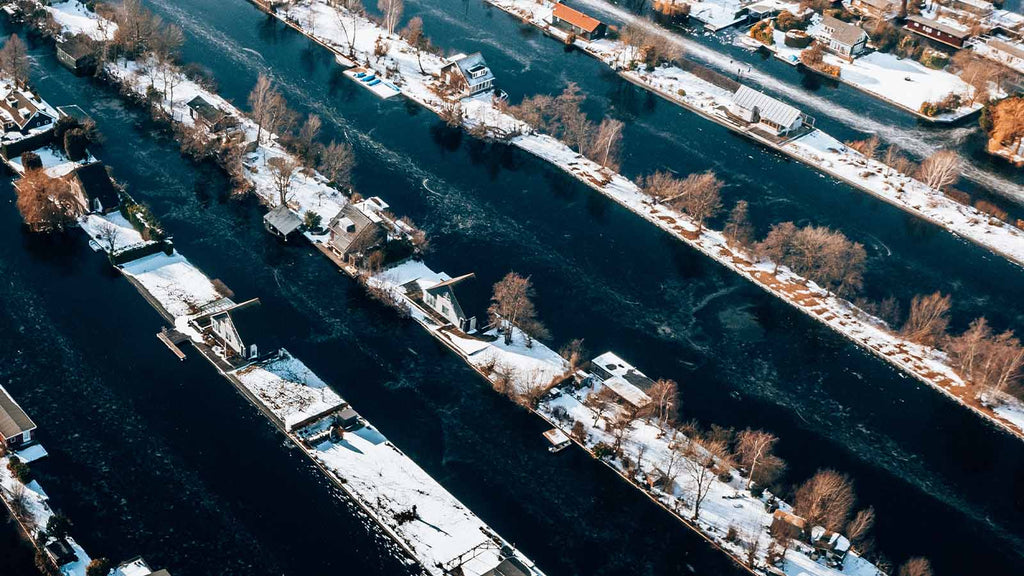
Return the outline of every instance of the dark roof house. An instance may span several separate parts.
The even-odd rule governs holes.
[[[69,563],[77,560],[77,556],[74,550],[66,539],[62,538],[52,541],[44,546],[44,550],[47,555],[59,568]]]
[[[440,70],[441,80],[454,92],[455,99],[460,99],[492,90],[495,77],[480,53],[476,52],[467,56],[459,55],[455,57]]]
[[[36,428],[35,424],[2,386],[0,386],[0,444],[9,449],[18,449],[32,443],[32,433]]]
[[[552,15],[552,24],[556,27],[588,40],[593,40],[601,37],[607,32],[607,25],[592,17],[558,2],[554,7]]]
[[[70,69],[77,74],[86,73],[94,70],[96,65],[95,49],[93,40],[84,35],[77,35],[69,39],[58,42],[56,46],[57,58],[64,66]]]
[[[108,213],[117,209],[120,204],[120,191],[109,175],[104,165],[99,162],[94,162],[79,167],[73,172],[76,185],[81,193],[88,211],[100,213]]]
[[[374,248],[380,245],[386,238],[386,230],[361,210],[352,204],[346,204],[331,221],[328,227],[330,234],[329,248],[337,255],[347,262],[351,258],[367,254]]]
[[[190,116],[195,123],[206,128],[212,132],[217,132],[233,126],[237,124],[235,118],[214,105],[205,100],[202,96],[197,95],[186,104],[189,109]]]

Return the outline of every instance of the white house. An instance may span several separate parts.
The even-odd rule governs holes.
[[[492,90],[495,77],[487,65],[482,55],[478,52],[467,56],[462,54],[456,55],[441,69],[440,75],[442,82],[452,90],[454,99],[458,100]]]
[[[223,350],[223,357],[228,358],[239,358],[245,360],[256,360],[260,354],[260,349],[255,342],[256,327],[252,326],[260,301],[255,298],[238,304],[232,304],[214,312],[209,315],[209,334]],[[268,351],[275,349],[272,347],[267,347]]]
[[[453,290],[454,286],[475,276],[472,272],[455,278],[451,278],[428,286],[424,286],[422,290],[422,298],[425,305],[465,332],[472,332],[476,330],[476,317],[467,316],[458,301]]]
[[[796,108],[769,96],[745,86],[741,86],[734,95],[729,111],[735,116],[748,123],[755,124],[776,136],[784,136],[806,125],[813,125],[813,118],[806,115]]]
[[[641,409],[648,405],[653,400],[644,392],[653,385],[654,381],[612,352],[607,352],[591,360],[590,373],[600,380],[602,384],[635,409]]]
[[[865,50],[869,38],[866,32],[857,25],[844,22],[829,15],[825,15],[820,26],[814,34],[815,38],[828,50],[846,59],[851,60]]]

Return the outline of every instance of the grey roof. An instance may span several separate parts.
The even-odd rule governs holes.
[[[187,103],[187,106],[193,110],[206,121],[210,123],[216,123],[224,117],[226,113],[207,101],[202,96],[198,95]]]
[[[733,100],[736,105],[748,110],[756,109],[761,119],[768,120],[781,126],[789,126],[802,115],[801,111],[796,108],[746,86],[741,86],[733,96]]]
[[[459,59],[455,63],[462,73],[467,82],[471,87],[489,80],[493,80],[494,76],[485,61],[481,53],[477,52]],[[476,78],[472,77],[473,72],[482,69],[486,73]]]
[[[867,34],[860,27],[854,24],[847,23],[828,15],[824,15],[823,20],[823,25],[834,30],[829,36],[838,42],[845,45],[852,46],[861,40]]]
[[[497,566],[487,572],[482,576],[527,576],[531,573],[527,567],[522,564],[515,556],[509,556],[501,561]]]
[[[95,42],[83,35],[77,35],[67,40],[61,41],[57,43],[57,48],[77,61],[93,55],[93,50]]]
[[[299,228],[302,223],[301,219],[285,205],[280,205],[264,215],[264,221],[275,229],[280,233],[287,236]]]
[[[375,223],[365,214],[351,204],[346,204],[331,221],[329,227],[332,233],[331,244],[343,253],[347,253],[368,228],[377,227]],[[348,232],[343,224],[354,224],[354,231]]]
[[[10,438],[31,430],[37,428],[34,423],[8,393],[3,387],[0,387],[0,437],[5,438]]]

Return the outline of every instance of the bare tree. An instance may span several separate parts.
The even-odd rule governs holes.
[[[319,116],[311,113],[307,117],[299,131],[297,141],[302,157],[311,165],[315,155],[313,152],[321,129],[322,122]]]
[[[840,531],[845,526],[855,501],[852,483],[849,477],[832,470],[819,470],[816,474],[798,488],[794,502],[794,510],[812,525],[821,525],[832,531]]]
[[[348,53],[350,57],[355,56],[355,50],[354,48],[361,19],[366,15],[365,7],[360,0],[345,0],[337,4],[347,12],[347,14],[341,10],[336,10],[336,15],[339,26],[346,39],[348,46]]]
[[[564,91],[556,98],[554,103],[557,125],[560,129],[564,141],[582,155],[590,148],[594,127],[580,107],[583,97],[577,84],[570,82]]]
[[[277,91],[269,77],[261,72],[256,84],[248,96],[248,101],[250,108],[250,113],[258,128],[257,137],[257,143],[262,142],[262,135],[264,131],[272,133],[287,126],[291,120],[292,113],[288,108],[284,97]]]
[[[389,36],[393,34],[401,18],[404,8],[404,0],[378,0],[377,6],[382,14],[383,23],[387,31]]]
[[[876,153],[880,144],[880,139],[875,135],[872,136],[864,140],[847,142],[847,146],[859,152],[868,158],[875,158]]]
[[[118,227],[109,222],[104,220],[98,227],[96,237],[96,241],[107,254],[113,256],[119,242],[120,236],[120,231]]]
[[[959,179],[960,161],[958,154],[952,150],[941,150],[934,153],[923,161],[918,171],[918,178],[928,186],[937,190],[941,190],[955,183]]]
[[[864,552],[862,544],[868,540],[868,536],[875,522],[875,512],[872,506],[865,509],[859,510],[847,526],[845,535],[861,549],[860,551]]]
[[[672,175],[671,173],[663,171],[657,171],[642,178],[638,183],[644,194],[663,202],[669,199],[677,198],[682,195],[684,191],[681,180]]]
[[[290,192],[293,177],[295,172],[299,165],[295,160],[287,156],[279,156],[268,159],[267,163],[273,176],[273,180],[276,188],[279,193],[279,201],[280,205],[287,205],[288,196]]]
[[[723,230],[723,235],[731,242],[743,248],[747,248],[753,244],[754,233],[753,228],[749,220],[749,209],[747,201],[743,200],[739,200],[730,212],[728,220]]]
[[[27,47],[18,34],[12,34],[0,49],[0,70],[4,75],[12,80],[19,86],[26,86],[29,78],[30,64]]]
[[[771,260],[774,265],[773,274],[777,274],[780,266],[787,261],[794,252],[794,239],[799,229],[791,222],[784,222],[772,226],[767,236],[756,247],[756,251],[759,257]]]
[[[695,220],[698,226],[698,235],[702,232],[706,220],[715,216],[722,208],[720,192],[724,184],[719,180],[714,172],[709,170],[698,174],[691,174],[684,179],[681,186],[683,192],[674,203],[670,198],[669,202],[682,209]]]
[[[495,284],[493,293],[488,311],[492,324],[498,327],[504,336],[505,345],[512,345],[514,329],[519,328],[529,342],[531,331],[535,337],[541,337],[546,331],[537,318],[536,311],[532,300],[535,295],[530,279],[519,275],[514,272],[510,272],[502,280]]]
[[[585,360],[587,354],[583,344],[583,339],[573,339],[563,347],[559,352],[562,358],[568,362],[569,366],[569,372],[575,372]]]
[[[898,576],[932,576],[933,572],[929,561],[923,557],[915,557],[906,561],[900,568],[898,572]]]
[[[698,520],[701,507],[716,479],[717,474],[715,469],[719,460],[726,460],[727,446],[722,441],[705,441],[701,442],[692,438],[687,445],[689,449],[683,461],[683,467],[688,479],[687,488],[693,499],[693,513],[692,520]]]
[[[929,295],[918,295],[913,297],[907,319],[901,331],[902,335],[909,340],[923,345],[932,346],[936,345],[946,336],[946,332],[949,321],[949,311],[951,307],[951,296],[936,292]]]
[[[23,219],[32,231],[45,233],[60,232],[74,223],[84,212],[82,201],[68,181],[60,178],[52,178],[41,169],[27,170],[16,183],[17,207]]]
[[[113,43],[117,46],[129,57],[134,57],[151,47],[153,38],[162,25],[162,21],[142,6],[141,0],[123,0],[115,15],[118,26],[114,34]]]
[[[762,486],[776,477],[781,471],[782,461],[773,455],[772,451],[778,439],[774,434],[760,430],[753,430],[748,428],[738,434],[737,443],[737,452],[740,462],[748,471],[748,480],[745,487],[749,490],[754,482]]]
[[[321,153],[319,170],[332,181],[340,186],[351,187],[351,175],[356,163],[355,156],[352,146],[346,143],[339,143],[332,141]]]
[[[421,55],[422,51],[426,50],[430,50],[431,43],[428,37],[424,34],[422,17],[417,16],[410,19],[406,26],[400,34],[416,52],[418,66],[421,74],[427,74],[422,66]]]
[[[659,426],[670,424],[674,421],[678,411],[678,385],[674,380],[668,379],[659,379],[647,390],[647,394],[653,400],[649,406],[649,411],[657,420]]]
[[[989,135],[991,139],[1014,150],[1019,149],[1024,138],[1024,96],[1017,96],[1003,99],[991,106],[991,128]]]
[[[1020,382],[1022,376],[1021,371],[1024,366],[1024,347],[1010,330],[995,335],[984,318],[980,318],[972,322],[968,330],[962,335],[949,339],[946,348],[954,365],[971,383],[1003,393],[1012,385]]]
[[[590,157],[604,168],[608,168],[617,171],[621,145],[623,122],[614,119],[606,118],[599,125],[591,146]]]

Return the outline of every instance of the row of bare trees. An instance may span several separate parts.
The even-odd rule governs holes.
[[[520,104],[508,107],[507,112],[536,129],[560,139],[580,154],[586,156],[606,169],[617,170],[619,161],[623,128],[623,122],[610,118],[605,118],[596,126],[581,109],[584,97],[576,83],[569,83],[562,93],[554,97],[542,94],[524,98]]]
[[[638,185],[645,194],[665,204],[688,214],[698,224],[698,234],[702,232],[706,221],[720,213],[722,208],[721,191],[725,184],[711,170],[692,174],[681,179],[668,172],[658,171],[639,180]]]
[[[755,254],[774,263],[776,273],[779,265],[786,265],[795,273],[812,280],[834,293],[844,296],[849,296],[861,290],[866,260],[866,252],[861,244],[848,239],[842,232],[819,226],[809,225],[798,227],[791,222],[783,222],[772,226],[767,236],[754,246]]]
[[[937,292],[932,294],[914,296],[907,317],[900,331],[901,335],[909,340],[925,345],[939,347],[947,352],[954,368],[971,384],[980,387],[982,391],[992,391],[998,394],[1007,393],[1019,396],[1024,395],[1020,387],[1024,365],[1024,347],[1012,331],[995,332],[984,317],[975,319],[963,333],[954,336],[948,333],[951,297]]]

